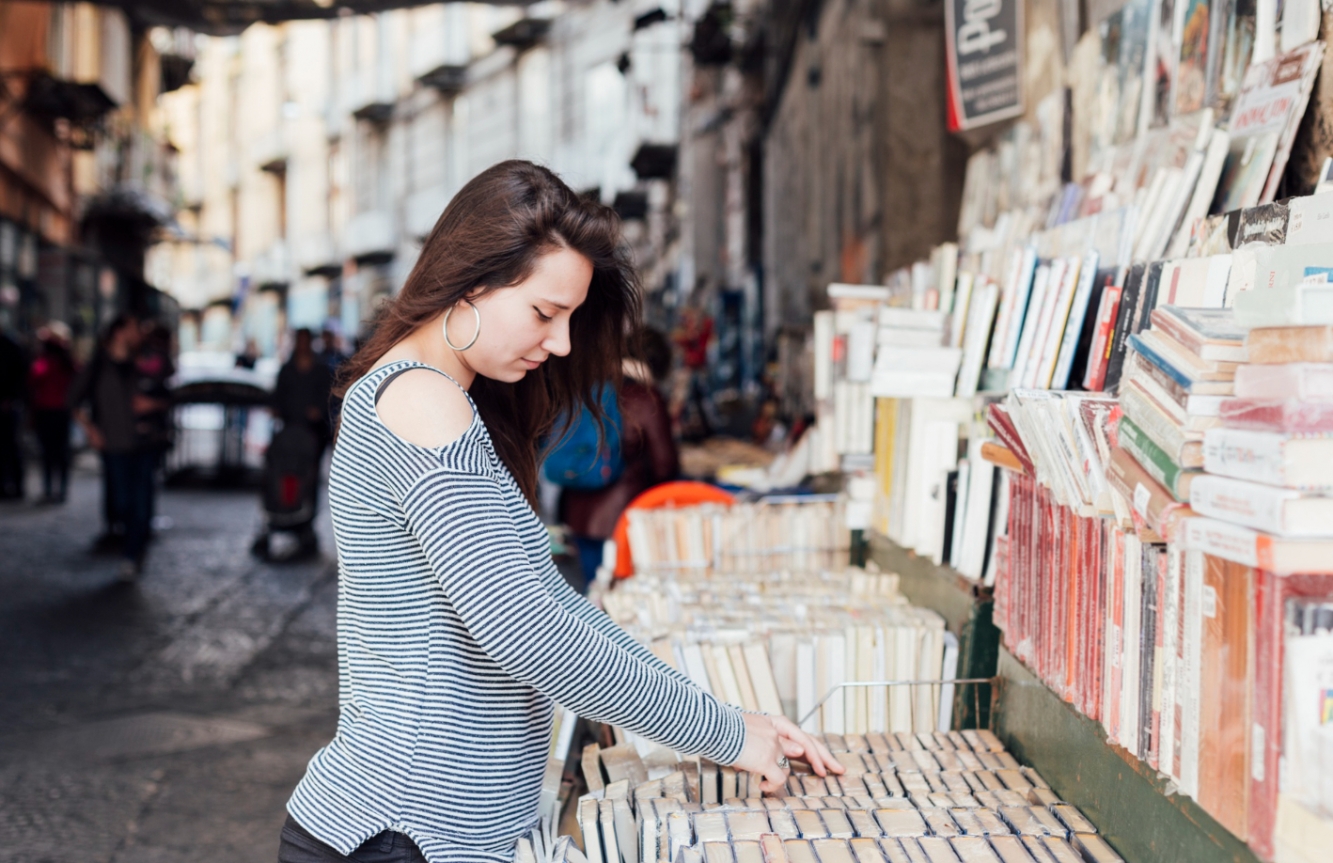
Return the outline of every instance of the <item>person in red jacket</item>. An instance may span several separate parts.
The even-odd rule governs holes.
[[[42,452],[44,503],[64,503],[67,495],[70,454],[71,411],[67,400],[77,370],[66,340],[59,327],[52,325],[38,330],[41,351],[29,368],[28,388],[33,428]]]
[[[576,544],[585,579],[591,583],[601,562],[604,544],[612,535],[620,515],[631,501],[648,488],[675,478],[679,470],[679,454],[672,435],[670,414],[656,382],[665,377],[670,368],[670,348],[661,332],[648,328],[641,333],[636,357],[626,361],[619,398],[622,421],[621,450],[624,468],[619,478],[608,486],[596,490],[565,489],[561,495],[561,521],[568,526]]]

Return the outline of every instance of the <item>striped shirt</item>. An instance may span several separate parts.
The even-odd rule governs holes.
[[[339,563],[338,630],[340,713],[336,737],[313,757],[287,808],[306,830],[345,855],[385,829],[408,834],[429,861],[511,861],[516,839],[534,826],[553,722],[553,700],[584,717],[618,725],[677,750],[728,764],[738,758],[744,741],[743,718],[655,657],[568,586],[551,559],[548,534],[499,457],[476,410],[468,431],[444,447],[426,448],[403,441],[381,422],[375,408],[380,390],[397,373],[426,365],[402,360],[371,371],[349,389],[328,483]]]

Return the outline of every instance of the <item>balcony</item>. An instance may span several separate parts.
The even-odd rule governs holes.
[[[449,191],[444,184],[436,184],[413,193],[405,201],[405,230],[408,236],[417,239],[423,239],[430,233],[450,198]]]
[[[386,263],[393,258],[397,247],[393,218],[387,210],[372,210],[359,213],[352,217],[348,223],[343,238],[343,256],[356,260],[360,264],[379,264]]]
[[[289,285],[294,277],[290,254],[285,241],[277,240],[251,261],[251,275],[253,283],[259,289],[279,287]]]
[[[296,265],[306,276],[321,276],[332,278],[342,274],[342,262],[331,236],[324,231],[299,237],[294,243]]]

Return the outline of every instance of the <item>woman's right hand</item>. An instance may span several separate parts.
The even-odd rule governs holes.
[[[745,713],[744,717],[746,732],[745,743],[740,756],[731,766],[763,777],[759,786],[762,793],[775,793],[783,787],[788,777],[789,769],[780,765],[790,758],[798,758],[808,762],[817,775],[842,774],[845,770],[824,745],[785,717],[761,714]]]

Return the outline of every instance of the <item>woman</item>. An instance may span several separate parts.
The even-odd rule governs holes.
[[[61,331],[63,326],[54,324],[40,329],[37,335],[42,347],[39,356],[33,362],[29,371],[28,388],[34,429],[42,451],[44,503],[61,504],[66,501],[70,458],[71,412],[67,401],[76,372],[74,362],[68,348],[68,340]]]
[[[455,196],[428,237],[407,283],[382,314],[373,336],[345,367],[342,416],[331,468],[329,496],[340,563],[339,630],[341,709],[337,734],[314,758],[291,800],[278,859],[284,863],[352,860],[509,861],[517,838],[533,827],[556,701],[589,718],[616,724],[667,745],[763,775],[761,787],[774,791],[786,778],[786,757],[804,757],[820,774],[839,767],[826,750],[784,718],[745,714],[722,704],[656,659],[568,587],[552,563],[546,531],[533,512],[539,441],[560,413],[581,403],[597,411],[592,393],[598,382],[617,380],[628,326],[638,319],[637,284],[610,210],[578,199],[551,171],[513,160],[482,172]]]
[[[656,385],[669,374],[671,359],[670,348],[662,334],[651,328],[643,328],[637,340],[637,356],[623,364],[623,382],[618,394],[622,426],[620,433],[623,470],[614,482],[600,489],[565,488],[560,499],[561,521],[569,527],[579,553],[580,564],[586,583],[591,584],[602,561],[604,542],[614,534],[617,521],[630,502],[647,489],[674,478],[679,470],[679,453],[672,435],[670,414]]]

